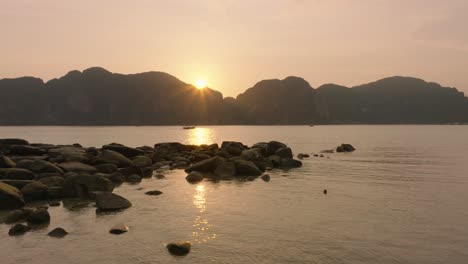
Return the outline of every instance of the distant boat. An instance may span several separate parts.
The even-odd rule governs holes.
[[[183,129],[192,129],[196,128],[196,126],[184,126]]]

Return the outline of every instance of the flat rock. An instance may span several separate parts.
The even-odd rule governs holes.
[[[111,144],[107,145],[104,145],[102,148],[105,150],[110,150],[116,152],[117,152],[128,158],[132,158],[136,156],[143,155],[144,155],[144,151],[134,148],[133,148],[118,144]]]
[[[33,172],[34,173],[53,173],[64,174],[63,170],[54,164],[44,160],[22,160],[19,162],[17,162],[17,167],[27,169]]]
[[[26,169],[18,168],[8,168],[3,171],[3,179],[20,180],[33,180],[35,177],[35,175],[30,171]]]
[[[132,206],[131,202],[121,196],[114,194],[110,192],[96,192],[96,196],[95,196],[97,208],[102,211],[112,211],[124,209],[128,208]]]
[[[48,155],[52,157],[62,157],[64,162],[69,162],[73,161],[80,162],[86,162],[90,159],[85,149],[81,147],[71,146],[65,146],[63,147],[53,148],[48,150]]]

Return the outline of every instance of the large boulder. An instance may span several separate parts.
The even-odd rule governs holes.
[[[3,179],[20,180],[33,180],[35,177],[35,175],[30,171],[26,169],[16,168],[8,168],[10,169],[5,169],[3,172]]]
[[[102,148],[105,150],[109,150],[117,152],[123,155],[128,158],[132,158],[136,156],[143,155],[144,155],[144,151],[134,148],[133,148],[118,144],[111,144],[107,145],[104,145]]]
[[[216,168],[214,172],[214,174],[218,177],[222,179],[229,179],[233,178],[236,174],[236,167],[234,162],[231,162],[227,161],[219,164]]]
[[[68,162],[60,163],[59,166],[61,168],[65,171],[68,172],[73,172],[87,174],[91,174],[97,172],[97,169],[94,167],[80,162],[70,161],[72,162]]]
[[[25,204],[23,197],[21,193],[16,187],[0,182],[0,210],[10,210],[20,208],[24,206]]]
[[[46,199],[46,196],[48,187],[45,185],[39,182],[33,182],[21,188],[21,194],[22,192],[25,201],[27,202]]]
[[[110,192],[96,192],[95,198],[96,200],[96,204],[97,208],[101,211],[111,211],[124,209],[128,208],[132,206],[131,202],[124,198],[116,194],[114,194]]]
[[[178,242],[173,242],[166,245],[168,246],[166,246],[168,250],[172,255],[181,256],[187,255],[190,252],[191,248],[191,243],[187,241],[176,241]]]
[[[283,148],[281,148],[275,151],[275,155],[276,155],[283,159],[286,158],[290,159],[293,158],[293,154],[291,148],[287,147]]]
[[[3,155],[0,155],[0,168],[14,168],[16,165],[17,164],[8,157]]]
[[[224,161],[224,159],[220,157],[216,156],[211,158],[210,158],[191,165],[191,166],[184,170],[187,172],[197,171],[198,172],[214,172],[214,171],[218,165]]]
[[[126,167],[133,166],[133,165],[132,161],[120,153],[115,151],[109,150],[103,150],[97,157],[97,162],[102,163],[109,164],[113,164],[119,167]]]
[[[49,177],[43,178],[37,181],[47,186],[48,188],[53,187],[62,187],[64,182],[64,178],[63,177],[55,176],[51,176],[53,177]]]
[[[54,164],[44,160],[22,160],[19,162],[17,162],[17,168],[22,168],[27,169],[33,172],[34,173],[53,173],[64,174],[63,170]]]
[[[262,172],[253,162],[244,160],[237,160],[233,163],[235,163],[236,171],[237,172],[236,175],[241,176],[258,176],[262,175]]]
[[[89,197],[92,192],[100,191],[105,192],[111,192],[114,187],[113,183],[108,179],[94,175],[80,174],[82,175],[77,175],[71,176],[66,178],[63,184],[63,195],[66,197]]]
[[[336,152],[351,152],[355,151],[355,148],[350,144],[341,144],[341,146],[338,146],[336,150]]]
[[[84,148],[80,147],[70,146],[63,146],[65,147],[53,148],[48,150],[48,155],[53,158],[62,157],[65,162],[75,161],[78,162],[85,162],[89,161],[89,156]]]
[[[282,148],[286,148],[287,146],[286,144],[276,141],[271,141],[267,143],[266,154],[267,156],[272,155],[279,149]]]
[[[150,167],[152,164],[152,159],[146,156],[137,156],[133,158],[132,161],[135,166],[142,168],[146,167]]]
[[[62,175],[58,173],[39,173],[41,174],[36,174],[35,176],[35,180],[39,181],[40,180],[44,178],[55,177],[59,177],[64,178],[70,175],[66,174]]]
[[[46,152],[44,149],[27,145],[12,145],[9,147],[9,151],[10,155],[30,156],[39,155],[45,154]]]
[[[30,213],[29,217],[27,219],[28,224],[31,225],[44,225],[49,223],[50,221],[50,215],[46,208],[40,208]]]

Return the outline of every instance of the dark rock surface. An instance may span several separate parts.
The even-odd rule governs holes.
[[[176,242],[172,242],[167,244],[167,246],[166,246],[170,254],[178,256],[182,256],[186,255],[190,252],[191,248],[191,243],[187,241],[178,241]]]
[[[95,198],[96,200],[96,205],[99,210],[104,211],[111,211],[120,210],[128,208],[132,206],[131,202],[121,196],[114,194],[110,192],[96,192]]]

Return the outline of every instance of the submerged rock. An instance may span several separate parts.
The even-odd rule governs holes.
[[[118,235],[125,233],[129,231],[129,227],[126,225],[121,225],[113,227],[112,227],[109,232],[109,233],[113,234]]]
[[[20,208],[24,206],[25,204],[22,194],[16,187],[0,182],[0,210],[8,210]]]
[[[152,190],[154,191],[149,191],[144,194],[152,196],[157,196],[162,194],[162,192],[158,190]]]
[[[31,229],[29,226],[22,224],[16,224],[8,231],[9,236],[13,236],[22,235]]]
[[[187,255],[190,252],[191,248],[191,243],[187,241],[176,241],[178,242],[173,242],[166,245],[168,246],[166,246],[168,250],[172,255],[181,256]]]
[[[68,232],[62,228],[56,228],[54,229],[47,234],[48,236],[58,238],[62,238],[66,236],[67,234],[68,236]]]
[[[96,192],[95,198],[96,200],[96,204],[97,208],[101,211],[112,211],[124,209],[128,208],[132,206],[132,203],[123,197],[116,194],[114,194],[110,192]]]

